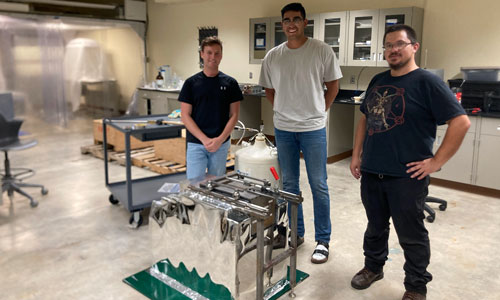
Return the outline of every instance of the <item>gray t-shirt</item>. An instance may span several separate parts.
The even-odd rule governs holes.
[[[328,45],[319,40],[308,38],[305,44],[296,49],[290,49],[285,42],[271,49],[264,58],[262,65],[259,84],[266,88],[275,90],[274,104],[273,108],[274,112],[273,120],[275,128],[287,131],[300,132],[317,130],[326,127],[326,115],[323,83],[333,81],[342,77],[341,71],[334,53]]]

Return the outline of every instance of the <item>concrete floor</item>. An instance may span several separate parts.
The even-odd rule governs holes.
[[[142,295],[123,283],[122,279],[147,267],[152,263],[150,233],[147,225],[135,230],[128,227],[129,214],[122,206],[112,206],[108,201],[109,193],[104,183],[103,161],[80,153],[80,146],[93,143],[91,121],[87,118],[72,120],[68,128],[62,129],[31,119],[24,124],[23,130],[31,132],[39,141],[38,147],[10,154],[12,166],[27,166],[36,169],[37,175],[28,181],[45,184],[50,193],[42,197],[38,189],[30,192],[40,203],[37,208],[31,208],[28,201],[17,195],[10,201],[5,194],[0,209],[0,299],[145,299]],[[449,200],[446,212],[437,211],[436,222],[427,224],[431,239],[432,255],[429,270],[435,278],[428,286],[428,299],[500,299],[500,261],[494,258],[500,247],[500,199],[431,186],[429,194]],[[300,179],[305,198],[306,242],[299,250],[298,268],[311,276],[296,288],[297,299],[400,299],[404,292],[402,267],[404,258],[393,229],[389,240],[390,255],[385,268],[385,278],[366,290],[358,291],[350,287],[350,279],[363,265],[362,242],[366,219],[359,195],[359,182],[352,178],[348,169],[350,159],[328,165],[333,230],[330,257],[325,265],[312,265],[309,258],[315,246],[313,228],[311,196],[305,175]],[[123,177],[123,167],[112,165],[111,172],[116,178]],[[149,174],[143,170],[134,170],[134,175],[141,176]],[[302,175],[306,171],[302,162]]]

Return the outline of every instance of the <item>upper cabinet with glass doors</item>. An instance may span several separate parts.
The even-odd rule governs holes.
[[[249,62],[252,64],[260,64],[269,50],[287,40],[286,36],[282,28],[281,21],[281,17],[274,17],[272,18],[262,18],[250,19],[250,52],[249,50],[250,57]],[[307,16],[308,23],[305,29],[305,36],[312,38],[319,38],[319,15],[312,14]]]
[[[260,64],[265,56],[268,50],[273,47],[270,47],[271,43],[270,26],[270,18],[259,18],[257,19],[250,19],[250,42],[249,40],[250,48],[250,57],[249,62],[255,64]]]
[[[281,17],[273,17],[275,18],[271,18],[271,38],[272,44],[271,48],[272,48],[281,44],[282,43],[287,41],[287,39],[282,27],[281,21]]]
[[[421,8],[412,7],[408,8],[401,8],[374,10],[349,11],[349,26],[347,54],[347,65],[352,66],[372,66],[387,67],[388,65],[384,57],[383,44],[383,39],[386,28],[392,25],[399,24],[405,24],[414,28],[417,34],[418,41],[422,40],[421,39],[423,12]],[[416,55],[415,57],[418,65],[420,55]]]
[[[279,45],[288,40],[283,30],[281,22],[281,17],[275,17],[271,19],[271,41],[272,45],[269,50],[274,47]],[[319,28],[318,24],[319,20],[319,15],[312,14],[307,16],[308,23],[304,31],[305,35],[310,38],[319,38]]]
[[[387,27],[396,24],[404,24],[409,25],[415,29],[419,41],[421,41],[423,14],[423,9],[415,7],[402,8],[324,13],[308,15],[308,24],[305,30],[305,36],[321,40],[330,46],[337,56],[340,66],[374,66],[387,67],[388,65],[384,57],[383,44],[383,37]],[[250,63],[260,64],[266,53],[274,47],[286,41],[286,37],[283,31],[280,17],[268,18],[250,19]],[[417,64],[419,63],[420,53],[415,56]]]
[[[335,53],[339,62],[339,65],[344,66],[346,65],[346,57],[345,53],[346,47],[346,40],[347,18],[347,12],[335,12],[329,13],[320,14],[320,22],[319,27],[320,31],[319,35],[319,39],[323,41],[331,47],[333,52]]]

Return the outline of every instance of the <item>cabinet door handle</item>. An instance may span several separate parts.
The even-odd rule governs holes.
[[[376,53],[372,53],[373,59],[373,61],[376,61]]]
[[[500,131],[500,125],[498,125],[497,128],[498,131]]]
[[[383,54],[381,53],[379,53],[379,61],[382,61],[383,59]]]

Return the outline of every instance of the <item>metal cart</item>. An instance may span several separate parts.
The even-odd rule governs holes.
[[[157,192],[165,182],[177,183],[187,178],[185,172],[172,174],[160,175],[137,179],[132,179],[131,164],[131,147],[130,138],[132,136],[142,141],[148,141],[162,139],[181,137],[184,126],[177,121],[170,119],[164,115],[151,115],[144,117],[125,117],[109,119],[103,119],[103,140],[105,172],[105,183],[110,192],[109,201],[113,204],[121,203],[131,214],[129,224],[134,228],[138,228],[142,223],[141,210],[150,206],[153,200],[158,200],[166,194]],[[107,139],[107,126],[110,126],[123,133],[125,141],[125,156],[126,180],[112,183],[109,179]]]

